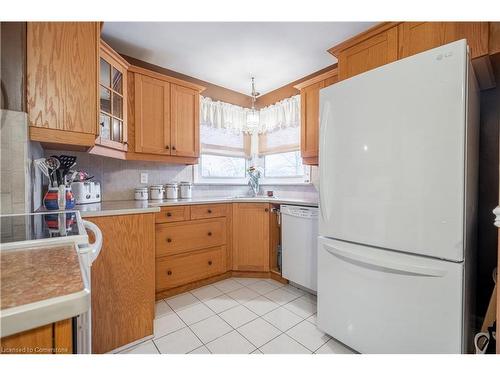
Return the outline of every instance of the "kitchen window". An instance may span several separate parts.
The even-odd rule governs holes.
[[[246,170],[250,153],[250,136],[242,132],[237,132],[226,129],[200,125],[200,131],[201,151],[200,164],[195,167],[195,182],[200,183],[246,183]]]
[[[259,135],[259,161],[264,170],[264,174],[262,183],[274,183],[278,184],[289,183],[308,183],[310,180],[310,167],[302,165],[302,159],[300,153],[300,127],[294,126],[295,127],[279,128],[276,130]]]

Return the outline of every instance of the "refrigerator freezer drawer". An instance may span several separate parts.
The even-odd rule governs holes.
[[[461,353],[463,349],[462,340],[463,334],[463,263],[456,263],[390,251],[319,237],[318,247],[318,327],[338,340],[362,353]]]

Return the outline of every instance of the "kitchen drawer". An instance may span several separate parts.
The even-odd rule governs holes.
[[[156,213],[155,220],[156,223],[165,223],[174,222],[185,221],[190,219],[190,206],[170,206],[168,207],[162,207],[160,212]]]
[[[205,205],[196,205],[191,207],[191,220],[199,219],[203,219],[215,217],[223,217],[227,215],[227,204],[207,204]]]
[[[194,250],[223,245],[226,243],[226,218],[217,218],[215,219],[208,219],[167,224],[162,224],[156,225],[156,257],[176,254]]]
[[[213,248],[180,255],[163,257],[156,260],[156,291],[168,289],[219,274],[225,271],[224,263],[226,248],[224,246]]]

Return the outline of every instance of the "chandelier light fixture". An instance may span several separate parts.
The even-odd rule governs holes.
[[[254,77],[251,78],[252,84],[251,83],[252,89],[251,93],[252,99],[252,105],[251,109],[247,112],[247,127],[248,131],[252,133],[254,132],[258,132],[259,128],[259,112],[255,107],[256,98],[261,94],[255,90],[255,86]]]

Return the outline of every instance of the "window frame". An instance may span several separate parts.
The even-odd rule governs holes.
[[[214,145],[203,143],[200,138],[200,154],[199,163],[194,165],[193,172],[193,180],[195,184],[223,184],[246,185],[248,180],[247,170],[249,165],[251,150],[251,136],[248,134],[243,134],[243,148],[234,147],[228,146]],[[245,172],[244,177],[228,177],[220,176],[206,177],[202,175],[203,168],[202,165],[202,155],[211,155],[231,157],[242,158],[245,160]]]
[[[300,150],[296,150],[294,151],[290,151],[270,153],[263,155],[259,156],[259,163],[263,168],[264,171],[263,176],[261,179],[261,185],[307,185],[311,184],[311,167],[308,165],[303,165],[304,169],[304,174],[296,176],[273,176],[267,177],[265,173],[265,157],[271,155],[283,153],[294,152],[299,152],[300,157]]]

